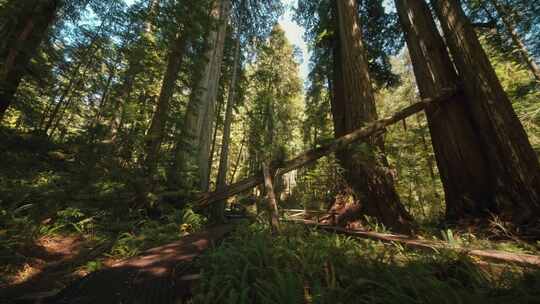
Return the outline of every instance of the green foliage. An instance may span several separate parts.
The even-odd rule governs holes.
[[[248,149],[250,160],[250,172],[259,171],[262,161],[279,158],[284,159],[293,154],[296,150],[294,146],[297,137],[292,126],[297,125],[301,110],[301,83],[298,64],[295,60],[293,47],[287,39],[283,30],[276,24],[267,41],[257,45],[257,55],[255,61],[250,64],[247,69],[250,88],[247,94],[247,102],[245,106],[248,113]]]
[[[495,8],[492,1],[470,0],[464,2],[468,14],[474,23],[487,23],[489,28],[480,29],[480,32],[485,35],[490,45],[496,48],[504,54],[506,60],[517,62],[525,66],[523,59],[517,51],[517,47],[511,39],[510,34],[503,21],[499,13]],[[534,57],[538,58],[540,54],[540,35],[539,31],[540,23],[540,4],[538,1],[518,0],[497,0],[497,2],[504,10],[507,17],[513,24],[517,33],[529,49]]]
[[[152,220],[142,218],[133,223],[129,231],[119,234],[111,250],[110,255],[115,258],[123,258],[135,256],[146,249],[177,240],[182,236],[196,231],[202,228],[206,221],[204,217],[195,213],[190,208],[182,210],[171,210],[159,220]]]
[[[437,169],[435,156],[432,147],[427,121],[424,113],[421,113],[388,128],[385,137],[385,143],[386,153],[398,192],[403,203],[416,220],[432,222],[437,221],[444,216],[444,193]],[[394,72],[399,75],[402,84],[398,87],[380,90],[376,95],[380,116],[384,117],[415,102],[419,99],[411,64],[407,53],[403,53],[392,61]]]
[[[335,157],[330,157],[320,160],[316,164],[304,168],[298,172],[298,177],[296,181],[296,186],[293,190],[293,197],[299,206],[288,206],[291,207],[302,207],[308,210],[327,210],[333,201],[335,197],[342,188],[345,183],[342,174],[343,170],[337,163]]]
[[[482,39],[484,47],[490,58],[501,84],[507,93],[511,100],[515,111],[528,134],[530,142],[537,153],[540,153],[540,106],[537,101],[540,99],[540,84],[534,80],[529,70],[524,65],[506,58],[503,52],[498,49],[487,42],[486,39]]]
[[[199,263],[204,266],[202,281],[195,294],[194,303],[297,303],[305,302],[314,303],[505,303],[529,303],[540,300],[540,295],[535,287],[538,283],[539,273],[532,270],[523,276],[508,269],[498,275],[486,273],[478,268],[466,257],[444,252],[438,254],[407,251],[399,246],[383,245],[377,242],[356,239],[309,230],[299,226],[286,225],[281,236],[273,237],[266,228],[259,225],[240,227],[229,240],[203,257]]]
[[[43,235],[52,235],[59,232],[74,232],[82,234],[90,232],[94,227],[94,218],[100,215],[98,214],[90,217],[86,216],[84,212],[77,208],[73,207],[68,207],[68,208],[61,210],[56,213],[56,219],[52,224],[48,225],[49,224],[44,225],[39,229],[39,233]]]
[[[99,261],[91,261],[87,262],[85,266],[83,267],[85,271],[86,271],[89,273],[97,271],[103,268],[104,266],[102,262],[98,260]]]

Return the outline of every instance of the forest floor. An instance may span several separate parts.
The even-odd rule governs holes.
[[[56,292],[75,280],[87,274],[83,266],[104,252],[105,248],[93,247],[95,243],[84,239],[81,235],[56,235],[54,236],[45,236],[40,238],[33,244],[21,247],[17,255],[21,256],[20,264],[11,264],[13,271],[5,275],[3,285],[0,285],[0,298],[18,298],[26,296],[39,294],[44,295]]]
[[[81,277],[111,267],[116,261],[129,259],[143,254],[148,249],[178,241],[184,236],[206,229],[206,219],[188,207],[180,209],[170,204],[162,205],[159,214],[147,214],[132,207],[133,187],[127,182],[136,178],[136,173],[111,165],[110,160],[99,159],[95,149],[108,149],[102,146],[88,149],[75,143],[59,146],[37,137],[0,130],[0,157],[3,163],[0,173],[0,284],[18,295],[42,292],[55,292]],[[385,245],[379,242],[325,233],[296,225],[285,224],[282,235],[274,237],[264,223],[244,223],[221,245],[205,253],[196,263],[201,270],[201,277],[194,291],[193,303],[434,303],[540,303],[540,275],[537,270],[507,265],[491,274],[478,266],[468,257],[445,250],[418,252],[396,244]],[[423,225],[419,236],[425,239],[441,241],[478,249],[493,249],[538,255],[540,244],[515,238],[494,221],[492,229],[497,232],[483,235],[474,230],[452,229],[434,225]],[[366,228],[382,232],[383,227],[375,226]]]

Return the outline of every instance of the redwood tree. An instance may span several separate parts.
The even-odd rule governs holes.
[[[333,49],[334,65],[332,89],[332,110],[336,137],[346,134],[368,123],[377,119],[375,101],[358,17],[357,1],[353,0],[335,1],[333,12],[336,24],[336,35]],[[411,218],[401,203],[393,183],[393,179],[389,172],[386,158],[383,152],[385,146],[381,137],[372,139],[369,143],[356,145],[342,150],[336,154],[345,171],[345,177],[360,199],[360,208],[355,207],[360,213],[377,218],[386,226],[392,228],[397,231],[406,232],[411,229]]]
[[[464,91],[467,96],[467,109],[472,118],[491,170],[490,191],[485,199],[490,202],[489,211],[499,215],[504,219],[511,219],[515,224],[536,223],[540,212],[540,165],[537,157],[520,122],[513,109],[509,99],[503,89],[488,58],[481,45],[470,22],[465,15],[458,0],[431,0],[440,21],[451,54],[462,81]]]
[[[492,192],[490,184],[491,172],[485,157],[478,133],[470,116],[467,109],[468,98],[461,90],[457,73],[454,68],[445,44],[438,31],[428,6],[424,1],[414,0],[395,0],[396,6],[406,39],[418,87],[422,98],[432,98],[440,95],[443,89],[451,89],[456,90],[456,95],[444,102],[430,105],[425,109],[436,159],[444,189],[446,198],[446,215],[448,219],[462,218],[465,214],[477,216],[479,212],[489,207],[489,198]]]
[[[238,71],[240,67],[240,37],[236,38],[234,53],[234,59],[232,69],[232,77],[229,88],[229,93],[226,108],[223,130],[220,158],[216,186],[217,190],[221,190],[227,186],[227,174],[229,166],[229,147],[231,139],[231,127],[233,119],[233,111],[236,99],[236,88],[238,80]],[[226,201],[221,201],[221,202],[214,204],[212,212],[213,217],[217,221],[223,221]]]
[[[0,120],[2,119],[6,111],[13,101],[14,96],[23,77],[26,73],[30,60],[46,36],[48,31],[56,19],[57,12],[64,2],[60,0],[44,0],[22,1],[18,1],[13,1],[4,8],[6,13],[10,14],[8,23],[3,25],[1,31],[2,40],[0,43]]]

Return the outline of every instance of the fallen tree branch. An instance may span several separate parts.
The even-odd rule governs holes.
[[[447,100],[456,94],[457,89],[444,89],[440,95],[434,98],[426,98],[403,109],[386,118],[375,121],[367,124],[363,127],[349,133],[334,140],[328,144],[302,153],[284,163],[280,168],[276,168],[276,176],[279,176],[312,163],[323,157],[339,150],[355,142],[365,139],[383,132],[385,128],[424,110],[427,105],[441,102]],[[208,192],[203,194],[194,202],[196,206],[204,207],[215,202],[223,200],[235,195],[251,189],[256,186],[264,183],[264,178],[262,172],[233,184],[223,189],[212,192]],[[160,194],[161,197],[168,196],[174,196],[174,191]]]
[[[380,233],[370,231],[346,229],[347,228],[325,225],[321,224],[315,221],[302,219],[288,219],[287,222],[297,223],[313,227],[332,232],[343,234],[350,236],[375,240],[381,241],[387,243],[399,243],[411,248],[425,250],[439,250],[441,249],[452,250],[474,257],[493,262],[502,262],[522,266],[540,268],[540,257],[536,255],[513,253],[495,250],[488,250],[470,249],[452,246],[442,242],[417,239],[404,235]]]

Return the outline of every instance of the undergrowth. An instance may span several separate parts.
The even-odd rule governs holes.
[[[131,181],[137,176],[127,169],[111,166],[112,160],[97,158],[95,151],[76,148],[72,145],[60,146],[38,136],[20,134],[0,128],[0,135],[3,139],[0,148],[0,158],[2,162],[0,169],[0,285],[8,283],[11,276],[32,260],[32,249],[38,239],[45,237],[62,237],[66,235],[79,235],[91,248],[105,248],[98,259],[86,262],[81,269],[88,272],[101,268],[104,259],[119,259],[134,256],[146,249],[176,240],[184,235],[201,229],[206,223],[205,217],[196,213],[187,205],[176,202],[162,204],[156,214],[149,214],[143,209],[132,207],[133,192]]]
[[[374,241],[353,239],[348,237],[320,232],[293,225],[286,225],[281,235],[274,237],[264,225],[256,224],[242,227],[220,246],[205,255],[200,261],[203,272],[202,281],[196,291],[193,303],[479,303],[540,303],[540,272],[523,272],[509,267],[495,272],[482,271],[469,258],[449,252],[420,253],[406,250],[397,245],[389,246]]]

